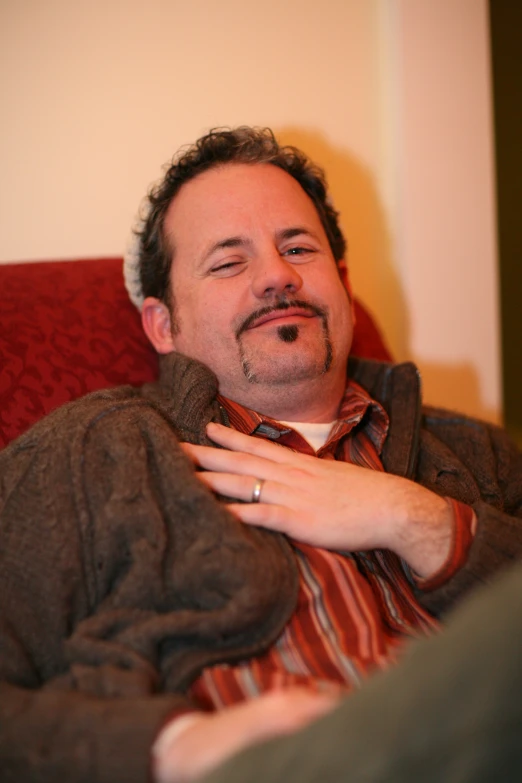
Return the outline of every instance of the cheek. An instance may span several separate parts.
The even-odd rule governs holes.
[[[342,285],[337,291],[335,298],[330,307],[331,319],[330,325],[333,339],[340,344],[350,347],[353,331],[353,312],[352,305],[345,288]]]
[[[340,318],[342,322],[342,327],[343,333],[348,335],[350,338],[353,330],[353,309],[352,304],[347,295],[346,290],[344,293],[344,298],[341,302],[340,309]]]
[[[248,289],[243,280],[238,278],[221,285],[214,280],[184,287],[183,294],[179,292],[177,311],[179,315],[180,337],[184,342],[199,346],[201,350],[205,350],[209,353],[213,350],[228,351],[237,349],[235,334],[237,326],[252,311],[253,307],[248,298]]]
[[[209,349],[220,346],[235,345],[232,304],[224,293],[222,297],[208,296],[202,296],[186,304],[185,311],[186,324],[193,338],[197,343],[206,345]]]
[[[214,303],[198,289],[187,288],[183,291],[183,295],[179,294],[176,301],[179,320],[183,329],[194,331],[204,324],[207,318],[214,312],[215,308]]]
[[[346,323],[351,321],[351,305],[348,293],[342,282],[336,269],[334,273],[329,275],[327,279],[323,278],[318,279],[313,289],[315,296],[320,303],[324,303],[328,308],[334,321]]]

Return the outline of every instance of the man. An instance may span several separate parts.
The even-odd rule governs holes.
[[[293,730],[332,708],[338,696],[356,688],[370,671],[396,660],[406,639],[432,632],[438,616],[521,551],[522,541],[517,518],[522,512],[521,460],[500,430],[438,411],[421,412],[416,369],[352,361],[346,374],[353,323],[344,259],[345,245],[320,172],[298,151],[279,147],[270,132],[243,128],[207,134],[173,164],[151,198],[127,274],[147,335],[160,355],[161,375],[158,385],[96,393],[54,413],[1,455],[3,519],[0,529],[0,583],[3,589],[0,646],[0,757],[12,779],[144,780],[150,763],[156,781],[192,780],[250,742]]]

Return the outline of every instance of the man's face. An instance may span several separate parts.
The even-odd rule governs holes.
[[[234,399],[243,399],[253,385],[269,389],[316,379],[326,373],[342,373],[343,379],[352,336],[351,306],[333,257],[326,235],[313,203],[295,180],[281,169],[269,164],[229,164],[203,173],[183,186],[169,207],[164,224],[165,235],[174,252],[171,281],[174,305],[172,343],[175,350],[201,361],[211,368],[219,379],[221,393]]]

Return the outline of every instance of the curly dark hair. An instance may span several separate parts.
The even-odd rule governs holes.
[[[269,163],[282,169],[294,178],[313,201],[329,242],[335,261],[339,262],[345,255],[346,243],[338,222],[338,213],[329,202],[324,172],[309,160],[305,154],[293,146],[280,146],[271,129],[242,126],[234,129],[213,129],[188,148],[183,148],[173,160],[160,184],[151,190],[148,196],[150,210],[140,233],[139,276],[143,297],[154,296],[172,307],[169,282],[173,252],[164,235],[163,227],[166,213],[171,202],[183,185],[204,171],[229,163],[253,164],[260,163]]]

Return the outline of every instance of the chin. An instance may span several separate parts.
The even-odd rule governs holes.
[[[321,333],[311,333],[293,326],[278,329],[276,333],[254,344],[246,340],[239,339],[239,350],[242,369],[244,375],[251,384],[286,385],[319,378],[331,369],[333,357],[333,348],[326,322],[323,321]]]
[[[331,369],[331,354],[324,349],[319,356],[303,356],[302,350],[298,354],[282,356],[276,355],[260,358],[242,356],[241,362],[244,375],[250,383],[256,384],[279,385],[286,385],[308,380],[314,380],[322,376]]]

